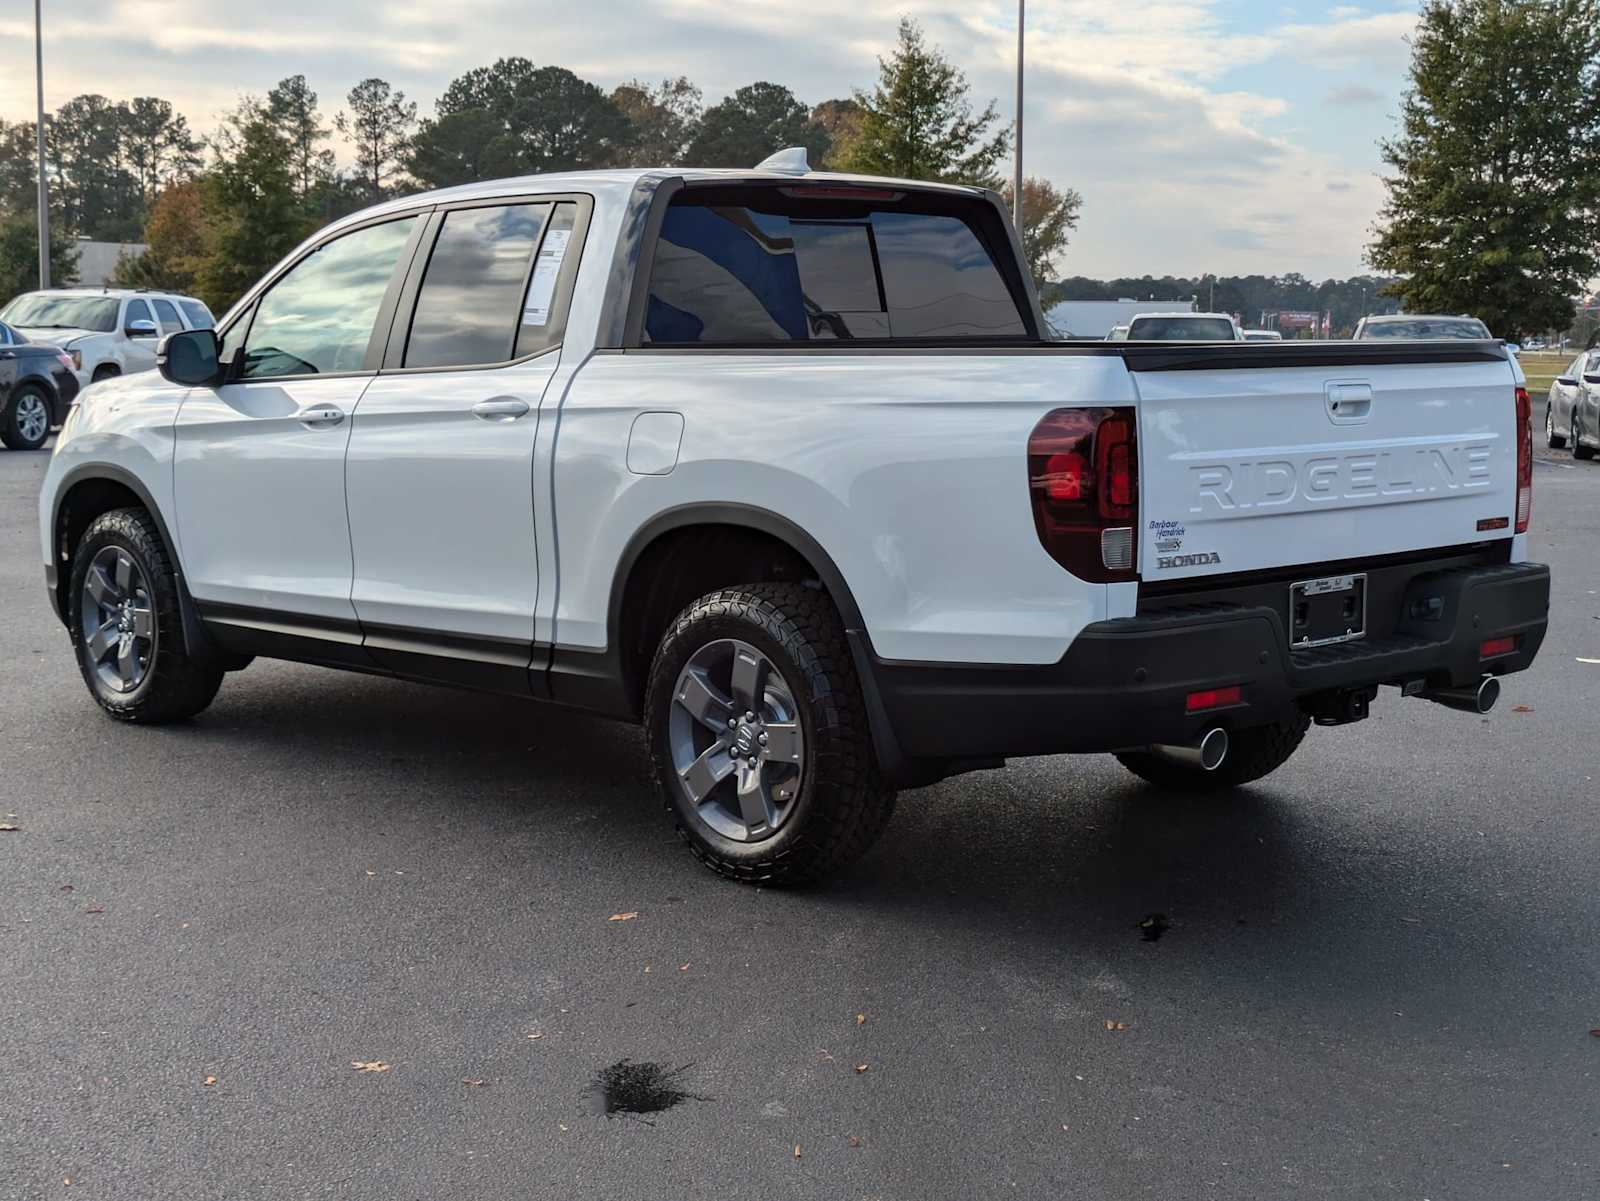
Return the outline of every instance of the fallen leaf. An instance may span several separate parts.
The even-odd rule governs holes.
[[[869,1069],[869,1065],[865,1063],[856,1064],[854,1069],[857,1074],[861,1074],[867,1072]]]
[[[819,1048],[819,1054],[821,1055],[822,1059],[828,1062],[833,1062],[835,1057],[834,1057],[825,1049]]]
[[[19,827],[13,824],[0,823],[0,832],[15,832],[19,830]]]
[[[377,875],[377,871],[367,870],[365,874],[369,877],[374,877]]]
[[[63,1184],[67,1186],[71,1186],[72,1182],[70,1177],[63,1177]]]
[[[1589,1033],[1596,1038],[1600,1038],[1600,1028],[1594,1028],[1596,1029],[1591,1029]]]
[[[1519,704],[1512,707],[1512,712],[1517,713],[1531,713],[1536,711],[1533,707],[1522,704]]]
[[[858,1026],[865,1023],[865,1015],[859,1012],[856,1016],[855,1021]]]
[[[568,1131],[569,1127],[565,1124],[558,1123],[559,1129],[564,1132]]]
[[[797,1160],[801,1159],[801,1147],[798,1143],[794,1145],[793,1154],[793,1158]]]
[[[215,1085],[217,1079],[215,1076],[209,1075],[203,1079],[203,1086],[209,1087]]]
[[[860,1137],[851,1134],[848,1138],[848,1145],[852,1148],[858,1148],[862,1145],[862,1141]]]
[[[352,1069],[362,1072],[388,1072],[392,1065],[382,1061],[351,1061]]]
[[[470,1086],[479,1087],[483,1086],[485,1083],[485,1079],[463,1078],[462,1083]]]
[[[691,964],[687,963],[685,963],[679,966],[680,973],[689,970]]]
[[[652,970],[651,965],[647,965],[643,968],[644,974],[650,974]]]
[[[86,913],[93,914],[102,914],[106,911],[101,906],[91,906],[85,910]]]
[[[529,1040],[539,1040],[544,1037],[544,1033],[532,1033],[527,1036]]]
[[[66,892],[70,892],[74,891],[74,886],[71,884],[65,884],[61,886],[60,890]]]
[[[612,914],[607,920],[611,922],[623,922],[635,919],[639,916],[639,911],[626,911]]]
[[[1128,1029],[1127,1023],[1109,1019],[1104,1020],[1104,1028],[1108,1031],[1122,1031]]]
[[[1062,1124],[1060,1129],[1064,1132],[1069,1132],[1070,1128],[1067,1124]]]

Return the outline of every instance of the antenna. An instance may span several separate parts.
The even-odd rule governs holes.
[[[808,174],[811,170],[807,158],[807,150],[803,147],[791,147],[778,151],[756,165],[755,170],[797,176]]]

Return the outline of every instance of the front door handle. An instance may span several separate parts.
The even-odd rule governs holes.
[[[516,420],[530,411],[530,405],[523,400],[511,397],[499,397],[479,402],[472,407],[473,414],[481,419],[504,422]]]
[[[339,425],[345,419],[345,412],[333,405],[318,405],[303,411],[297,416],[300,423],[310,428],[329,428]]]

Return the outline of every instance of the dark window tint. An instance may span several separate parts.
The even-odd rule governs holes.
[[[751,343],[859,338],[908,340],[1024,336],[1027,331],[1016,301],[994,259],[972,227],[958,215],[900,210],[915,203],[905,198],[877,203],[833,198],[811,202],[768,190],[741,204],[673,203],[667,210],[653,261],[645,322],[646,339],[664,343]]]
[[[128,302],[124,320],[124,329],[130,329],[135,321],[145,321],[154,324],[154,320],[149,307],[145,301],[136,299]]]
[[[245,378],[362,371],[374,324],[396,266],[412,232],[416,218],[407,218],[361,229],[327,242],[296,263],[260,300],[248,336],[242,373]]]
[[[0,324],[0,345],[9,345],[13,343],[13,338],[10,329],[3,324]]]
[[[544,321],[548,321],[549,297],[542,297],[543,288],[530,289],[529,268],[552,207],[548,203],[452,210],[445,215],[420,288],[404,362],[407,367],[443,367],[503,362],[515,356],[518,334],[526,318],[539,316],[524,309],[544,298]]]
[[[152,302],[158,315],[163,333],[179,332],[184,328],[175,307],[167,300],[156,298]]]
[[[188,319],[191,327],[195,329],[213,328],[215,324],[213,316],[204,304],[198,301],[188,300],[180,300],[179,305]]]
[[[1371,322],[1363,331],[1363,339],[1401,339],[1408,340],[1451,339],[1468,340],[1487,339],[1491,336],[1483,323],[1475,319],[1452,319],[1423,318],[1400,321]]]
[[[1226,318],[1164,317],[1136,318],[1130,325],[1127,339],[1135,341],[1236,341],[1234,327]]]

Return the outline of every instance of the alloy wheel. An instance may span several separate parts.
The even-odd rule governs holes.
[[[689,812],[712,832],[731,840],[749,843],[775,837],[793,813],[806,771],[804,737],[794,694],[777,666],[755,646],[738,639],[719,639],[699,648],[681,669],[674,688],[667,735],[678,787]]]
[[[16,421],[18,430],[23,438],[29,443],[42,442],[48,432],[49,424],[49,411],[45,399],[35,393],[29,392],[19,397],[16,402]]]
[[[90,667],[107,690],[122,694],[134,692],[148,675],[156,650],[156,624],[151,590],[142,569],[125,548],[107,545],[91,559],[84,581],[79,627]]]

